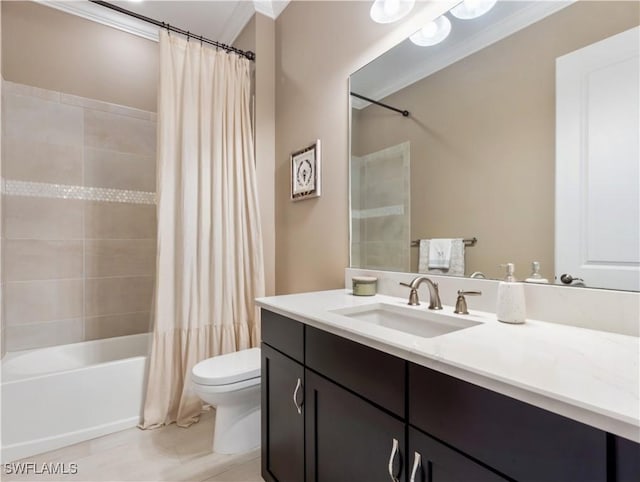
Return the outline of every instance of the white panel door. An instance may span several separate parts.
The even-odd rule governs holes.
[[[563,273],[583,279],[586,286],[640,291],[640,64],[639,60],[640,26],[560,57],[556,61],[556,218],[555,267],[558,282]]]

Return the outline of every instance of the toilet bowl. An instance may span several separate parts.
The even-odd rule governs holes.
[[[261,353],[259,348],[252,348],[207,359],[200,362],[193,367],[191,375],[193,390],[205,402],[215,407],[216,411],[213,441],[213,451],[222,454],[237,454],[260,447],[260,373]]]

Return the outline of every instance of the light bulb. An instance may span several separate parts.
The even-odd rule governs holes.
[[[498,0],[465,0],[450,10],[450,13],[458,19],[472,19],[477,18],[485,14],[494,7]]]
[[[397,13],[400,8],[400,0],[384,0],[383,3],[383,8],[384,12],[387,17],[392,17],[397,14]]]
[[[426,25],[421,29],[410,37],[410,40],[415,44],[419,46],[432,46],[441,42],[447,38],[451,30],[451,22],[446,16],[442,15]]]
[[[432,21],[421,29],[420,32],[421,35],[426,38],[432,38],[436,35],[438,31],[438,27],[435,21]]]
[[[406,16],[412,9],[415,3],[415,0],[375,0],[370,10],[370,15],[373,20],[378,23],[392,23]]]

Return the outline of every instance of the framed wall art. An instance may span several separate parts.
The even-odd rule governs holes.
[[[320,196],[321,192],[321,169],[320,140],[317,140],[314,144],[291,154],[291,199],[294,201],[302,200]]]

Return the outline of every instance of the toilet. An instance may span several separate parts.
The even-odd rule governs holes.
[[[203,401],[215,407],[216,411],[213,444],[213,451],[222,454],[236,454],[247,452],[260,446],[260,397],[261,353],[260,348],[252,348],[203,360],[193,367],[191,375],[193,389]]]

